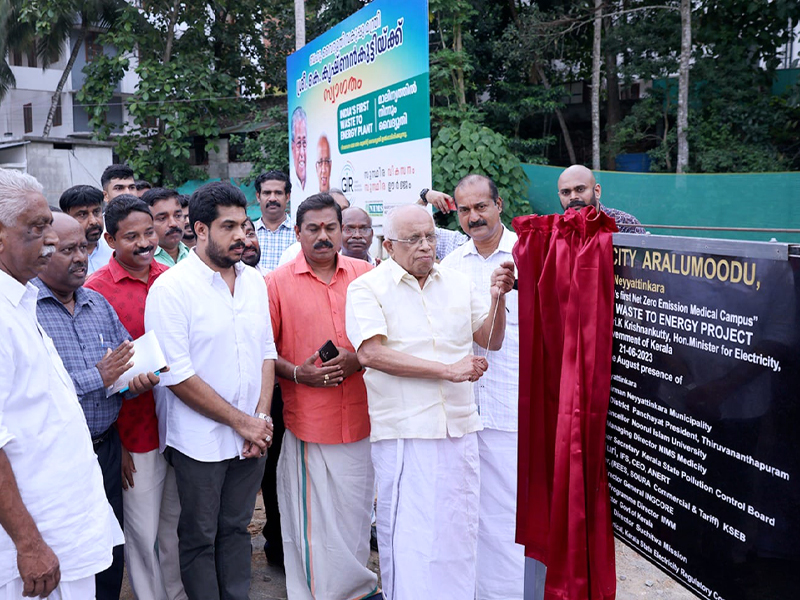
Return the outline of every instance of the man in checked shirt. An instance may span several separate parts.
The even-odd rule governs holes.
[[[100,294],[82,287],[86,278],[88,259],[86,237],[80,223],[70,216],[59,212],[53,215],[53,228],[59,239],[55,252],[47,266],[32,283],[38,287],[37,316],[42,327],[51,338],[74,384],[92,437],[93,447],[102,471],[106,496],[122,526],[123,521],[120,437],[114,425],[123,401],[121,393],[106,397],[105,389],[116,381],[129,365],[134,350],[129,335],[110,305]],[[108,569],[96,575],[96,592],[98,600],[119,599],[123,573],[123,549],[121,545],[115,547],[113,564]],[[149,390],[158,382],[158,377],[151,373],[141,375],[130,382],[130,390],[125,397],[132,397]]]

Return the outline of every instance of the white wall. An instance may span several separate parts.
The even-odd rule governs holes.
[[[53,143],[32,141],[25,146],[27,153],[27,172],[36,178],[44,186],[44,194],[50,204],[57,205],[60,195],[69,187],[80,184],[85,184],[100,188],[99,179],[104,169],[112,163],[112,150],[110,146],[71,144],[72,149],[55,149]]]

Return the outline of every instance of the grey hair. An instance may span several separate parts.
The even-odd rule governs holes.
[[[425,208],[416,204],[409,204],[394,208],[386,214],[383,225],[384,239],[397,239],[398,231],[398,225],[397,221],[399,216],[406,212],[414,210],[422,211],[426,215],[433,221],[433,218],[430,212]]]
[[[43,187],[35,178],[28,174],[13,170],[0,168],[0,225],[11,227],[15,225],[17,220],[28,204],[28,196],[32,194],[43,194]]]
[[[292,112],[291,125],[292,141],[294,141],[294,133],[296,124],[301,121],[305,124],[307,120],[306,114],[304,110],[300,105]]]

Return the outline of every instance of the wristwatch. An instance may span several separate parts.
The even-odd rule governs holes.
[[[272,420],[271,416],[265,413],[260,412],[255,414],[255,417],[266,421],[270,423],[272,422]]]
[[[429,204],[426,198],[427,193],[430,191],[429,188],[424,188],[420,191],[419,196],[425,205]]]

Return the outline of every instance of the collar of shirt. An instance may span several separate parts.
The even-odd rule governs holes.
[[[33,294],[34,302],[34,312],[35,310],[35,299],[38,294],[38,289],[29,282],[24,285],[12,277],[4,271],[0,270],[0,291],[11,303],[14,307],[18,307],[26,294]]]
[[[499,242],[498,246],[487,259],[498,252],[512,253],[514,245],[517,239],[516,235],[514,234],[503,225],[503,233]],[[473,254],[480,255],[475,245],[474,240],[471,239],[463,245],[464,251],[464,255]]]
[[[290,216],[287,213],[285,220],[279,225],[277,229],[281,229],[282,228],[291,230],[293,228]],[[263,218],[259,218],[258,220],[254,222],[254,226],[256,231],[261,229],[270,230],[263,222]]]
[[[187,258],[186,262],[190,264],[192,269],[206,281],[211,284],[215,277],[222,278],[221,274],[210,267],[199,257],[194,249],[191,249]],[[238,260],[233,266],[235,273],[237,280],[247,265]]]
[[[136,282],[143,283],[139,278],[134,277],[117,261],[115,252],[108,264],[109,268],[109,272],[115,284],[118,283],[126,278]],[[157,276],[161,273],[160,269],[153,267],[158,264],[154,257],[151,261],[147,284],[148,289],[151,286]]]
[[[171,267],[180,262],[188,256],[190,250],[181,240],[178,247],[178,257],[175,261],[170,254],[165,249],[160,246],[158,246],[154,256],[154,259],[161,263]]]
[[[405,279],[408,283],[412,283],[419,288],[417,279],[391,258],[388,258],[380,264],[381,268],[385,263],[390,271],[393,281],[398,285]],[[438,278],[440,275],[440,268],[438,264],[434,262],[431,272],[423,285],[423,287],[428,285],[432,279]]]
[[[309,274],[324,284],[309,265],[302,250],[294,260],[295,264],[295,274],[298,275],[305,273]],[[336,269],[330,283],[324,285],[331,285],[336,281],[338,276],[344,269],[341,259],[339,260],[340,256],[337,252],[336,257]]]
[[[47,284],[37,277],[30,282],[38,288],[38,300],[50,298],[57,302],[58,304],[63,306],[63,304],[54,294]],[[80,287],[74,291],[75,307],[83,306],[93,303],[93,300],[83,287]]]

